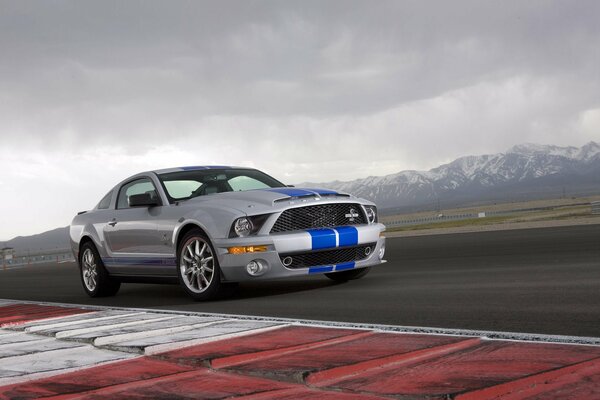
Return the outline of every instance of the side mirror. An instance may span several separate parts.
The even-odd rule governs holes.
[[[295,185],[286,185],[286,187],[295,187]]]
[[[159,202],[156,194],[153,195],[149,193],[143,193],[139,194],[132,195],[128,197],[129,207],[151,207],[159,205]]]

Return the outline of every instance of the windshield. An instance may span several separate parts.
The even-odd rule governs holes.
[[[261,171],[250,169],[213,169],[209,170],[202,170],[182,171],[160,174],[158,176],[171,202],[185,200],[195,197],[217,193],[236,191],[242,191],[267,188],[285,187],[285,185]]]

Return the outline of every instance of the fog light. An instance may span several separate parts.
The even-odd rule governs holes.
[[[369,256],[370,255],[372,250],[370,246],[369,246],[365,248],[365,252],[364,250],[366,256]]]
[[[385,244],[382,244],[379,250],[379,259],[382,260],[383,260],[383,258],[385,254]]]
[[[283,265],[287,267],[288,267],[292,264],[293,260],[293,258],[289,256],[286,256],[282,261]]]
[[[249,275],[254,276],[259,276],[266,272],[267,268],[266,262],[262,260],[252,260],[247,264],[246,269]]]

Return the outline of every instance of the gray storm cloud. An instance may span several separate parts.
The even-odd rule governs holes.
[[[600,138],[600,24],[600,3],[593,1],[505,1],[501,2],[353,1],[127,1],[61,1],[31,2],[0,0],[0,114],[1,217],[0,239],[66,224],[74,211],[91,207],[110,186],[131,172],[186,163],[253,165],[289,182],[343,180],[413,169],[427,169],[462,155],[503,151],[516,143],[531,142],[577,145]],[[28,194],[32,188],[41,188],[60,211],[48,216],[37,210],[24,227],[13,216],[41,207]]]

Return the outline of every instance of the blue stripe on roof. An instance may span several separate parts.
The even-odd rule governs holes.
[[[336,242],[336,232],[332,229],[311,229],[306,231],[311,235],[312,245],[312,250],[324,249],[331,248],[335,248],[337,243]]]
[[[358,231],[356,227],[350,226],[344,226],[340,227],[333,228],[338,232],[339,236],[339,247],[346,246],[353,246],[358,244]]]
[[[185,171],[198,170],[218,169],[228,169],[232,167],[226,166],[184,166],[186,167],[181,167],[179,168]]]

